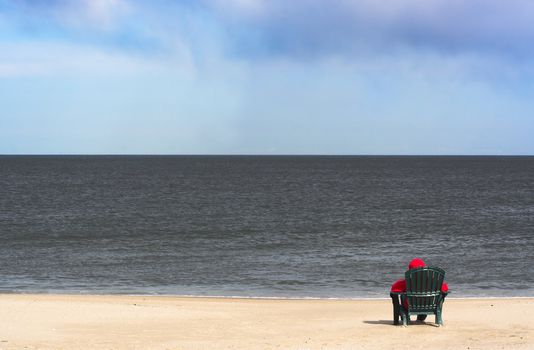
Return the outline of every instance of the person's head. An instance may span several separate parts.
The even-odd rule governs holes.
[[[417,268],[424,267],[425,265],[424,261],[418,258],[414,258],[409,264],[409,270]]]

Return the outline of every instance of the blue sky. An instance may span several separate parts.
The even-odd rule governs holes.
[[[534,5],[530,0],[359,0],[186,0],[0,0],[0,154],[529,154],[534,154]]]

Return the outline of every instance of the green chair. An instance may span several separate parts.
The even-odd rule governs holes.
[[[438,326],[443,325],[442,316],[442,305],[448,292],[442,292],[441,290],[445,275],[445,271],[439,268],[433,267],[425,267],[409,270],[405,273],[406,287],[406,292],[398,293],[390,293],[393,302],[394,316],[394,324],[398,325],[399,315],[402,319],[403,326],[407,326],[409,320],[411,315],[417,315],[418,320],[424,320],[427,315],[435,315],[435,321]]]

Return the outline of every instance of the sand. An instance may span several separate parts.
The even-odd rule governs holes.
[[[301,300],[201,298],[143,296],[43,295],[0,294],[0,349],[300,349],[471,349],[534,349],[534,298],[464,299],[448,299],[444,306],[444,327],[435,327],[433,315],[424,323],[412,323],[409,327],[392,326],[392,309],[390,300]]]

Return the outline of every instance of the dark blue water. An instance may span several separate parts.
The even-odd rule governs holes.
[[[455,296],[534,296],[534,157],[304,157],[180,156],[172,157],[140,156],[80,156],[30,157],[0,156],[0,292],[124,293],[310,297],[386,297],[391,282],[402,277],[410,258],[419,257],[446,270],[446,278]]]

